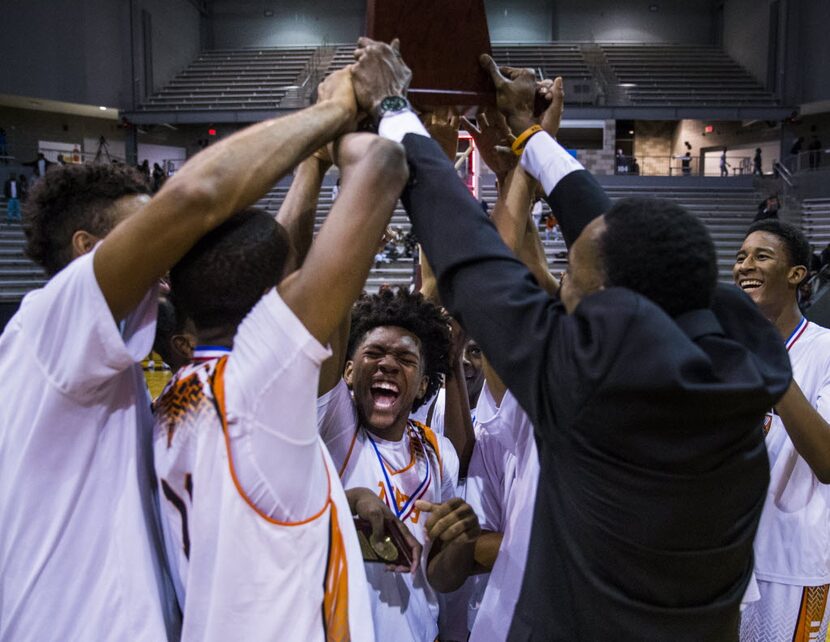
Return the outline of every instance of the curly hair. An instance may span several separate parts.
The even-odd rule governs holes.
[[[114,226],[111,208],[114,202],[125,196],[136,194],[151,194],[147,180],[136,170],[123,164],[91,164],[61,166],[50,169],[46,176],[34,184],[24,205],[24,230],[27,238],[26,255],[43,267],[49,277],[53,276],[72,261],[72,235],[81,229],[102,238],[108,234]]]
[[[275,286],[280,279],[290,246],[287,232],[272,216],[257,208],[249,208],[236,214],[207,234],[171,269],[171,287],[182,312],[192,320],[197,329],[204,329],[238,325],[268,289]]]
[[[810,270],[812,263],[812,251],[806,236],[794,225],[775,219],[771,218],[760,220],[751,224],[746,233],[744,238],[757,231],[770,233],[778,237],[782,242],[785,248],[790,267],[803,266]]]
[[[385,288],[376,295],[363,294],[354,304],[351,315],[351,325],[346,358],[351,359],[358,346],[369,331],[379,326],[397,326],[409,331],[419,339],[421,348],[421,359],[424,372],[428,379],[428,384],[424,396],[413,403],[413,411],[419,407],[436,393],[449,369],[450,334],[449,317],[441,308],[424,299],[420,293],[409,293],[404,287],[396,290]]]
[[[648,298],[673,317],[688,311],[710,307],[715,290],[718,272],[715,248],[707,229],[699,219],[681,206],[667,200],[651,198],[631,198],[618,200],[604,216],[607,228],[600,241],[600,248],[607,285],[624,287],[639,293]]]

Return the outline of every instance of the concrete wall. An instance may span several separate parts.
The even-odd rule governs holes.
[[[130,0],[3,0],[3,35],[0,41],[0,93],[79,103],[104,105],[121,108],[130,108],[132,95],[130,49]],[[142,47],[140,13],[143,8],[152,15],[153,66],[156,88],[165,82],[196,55],[200,47],[200,21],[198,12],[188,0],[134,0],[134,44],[138,59],[136,72],[142,90]]]
[[[613,0],[581,0],[577,2],[566,0],[556,0],[553,33],[555,39],[564,40],[659,42],[677,42],[711,44],[717,42],[714,0],[699,0],[693,3],[686,0],[628,0],[624,3]],[[653,5],[657,11],[649,10]]]
[[[37,154],[39,140],[80,146],[80,151],[93,154],[97,151],[97,142],[102,135],[107,140],[112,156],[123,160],[126,131],[114,120],[4,107],[0,107],[0,124],[6,131],[9,150],[20,162],[32,161]],[[206,127],[199,126],[181,127],[175,130],[160,126],[146,126],[146,133],[138,135],[139,145],[162,145],[187,148],[190,154],[198,151],[198,138],[206,138]],[[0,177],[4,169],[0,167]]]
[[[757,81],[764,85],[767,85],[768,53],[770,27],[769,12],[769,0],[725,0],[724,7],[723,34],[723,46],[730,56],[749,71]]]
[[[526,0],[486,0],[485,4],[490,35],[493,42],[521,42],[550,41],[553,37],[553,21],[554,11],[553,2],[534,2]]]
[[[799,75],[798,102],[803,103],[826,100],[830,100],[830,73],[827,68],[830,58],[830,39],[827,34],[830,27],[830,0],[813,0],[794,4],[797,11],[797,34],[795,42],[791,43],[792,48],[798,52],[798,60],[794,66],[788,66],[787,71]]]
[[[210,34],[211,46],[217,48],[258,46],[318,45],[325,41],[332,43],[354,42],[365,31],[365,0],[215,0],[211,7]],[[266,16],[265,11],[272,12],[272,16]]]

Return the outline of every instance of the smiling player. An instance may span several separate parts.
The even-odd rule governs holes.
[[[830,427],[826,420],[830,415],[830,331],[806,320],[797,306],[797,290],[809,270],[810,247],[804,235],[791,225],[772,218],[752,224],[736,257],[733,273],[735,283],[752,298],[764,314],[778,329],[788,349],[793,371],[793,382],[785,395],[765,419],[766,443],[770,461],[771,482],[755,542],[755,572],[761,597],[747,607],[742,616],[741,639],[745,642],[812,639],[825,640],[828,627],[827,599],[830,580],[830,486]]]
[[[362,298],[354,307],[347,351],[342,336],[332,340],[333,357],[321,374],[318,420],[321,435],[340,473],[345,488],[364,487],[375,490],[424,547],[424,559],[414,574],[391,574],[381,564],[365,564],[377,640],[413,640],[433,642],[438,636],[438,600],[435,590],[444,592],[456,589],[465,580],[456,570],[466,568],[479,527],[471,507],[454,495],[458,474],[458,458],[448,439],[409,419],[410,413],[439,388],[441,375],[446,372],[449,346],[448,319],[440,309],[417,294],[384,290],[379,294]],[[341,365],[346,354],[345,375]]]

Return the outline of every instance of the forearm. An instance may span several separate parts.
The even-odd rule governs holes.
[[[524,241],[527,222],[536,181],[525,170],[517,166],[508,174],[493,211],[492,219],[501,237],[507,246],[517,255]]]
[[[495,564],[503,537],[503,533],[483,531],[476,540],[474,552],[475,572],[480,573],[490,572]]]
[[[469,404],[463,366],[459,359],[452,365],[452,371],[447,375],[444,423],[444,433],[454,447],[459,459],[459,478],[466,478],[469,464],[475,443],[475,438]]]
[[[785,394],[776,406],[775,411],[779,415],[790,438],[796,450],[808,464],[820,482],[825,484],[830,483],[830,425],[808,401],[794,380]]]
[[[317,206],[320,190],[328,165],[312,155],[305,160],[298,166],[296,174],[287,195],[277,215],[277,220],[285,229],[290,239],[295,252],[295,269],[301,266],[310,248],[312,242]]]
[[[347,109],[332,101],[326,101],[289,115],[274,119],[246,128],[208,148],[193,158],[165,185],[165,189],[178,183],[196,181],[213,193],[220,195],[213,211],[204,214],[222,217],[249,205],[255,201],[302,159],[306,158],[317,149],[336,138],[348,123],[351,114]]]
[[[537,229],[532,219],[528,218],[524,239],[517,255],[528,268],[542,287],[552,296],[557,296],[559,289],[559,281],[551,274],[544,249]]]

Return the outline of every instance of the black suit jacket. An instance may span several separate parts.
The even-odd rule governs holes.
[[[541,468],[526,572],[510,635],[512,640],[737,640],[739,603],[752,570],[752,545],[768,481],[768,464],[761,427],[762,416],[786,390],[792,374],[782,340],[747,297],[735,288],[719,287],[713,307],[672,319],[646,298],[628,290],[614,287],[585,298],[572,315],[540,289],[524,266],[507,250],[434,141],[410,134],[404,140],[412,177],[402,199],[437,277],[441,300],[477,341],[535,425]],[[547,197],[570,243],[587,223],[610,204],[591,174],[581,170],[565,177]]]

